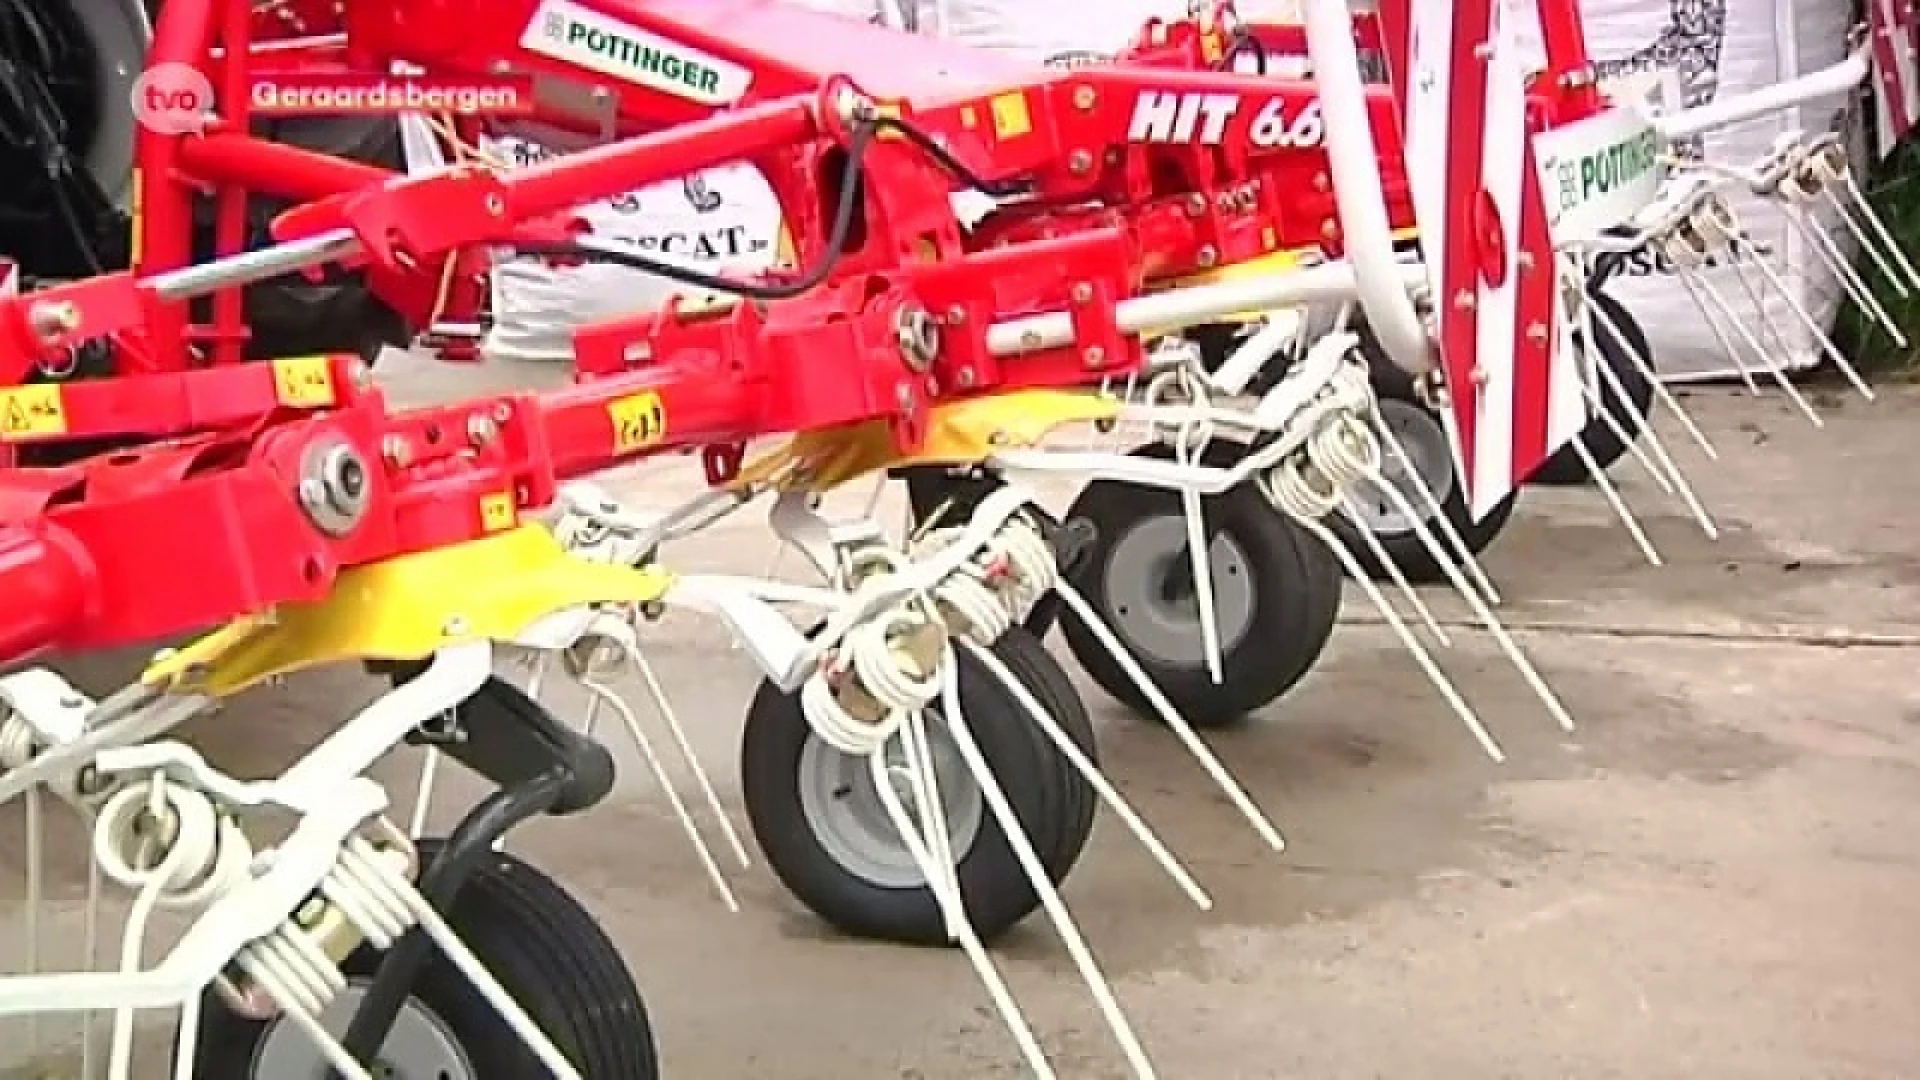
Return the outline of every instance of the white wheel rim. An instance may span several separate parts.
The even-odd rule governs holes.
[[[403,1005],[369,1072],[378,1080],[477,1080],[479,1074],[445,1022],[425,1005],[410,997]],[[283,1018],[272,1021],[252,1060],[249,1075],[255,1080],[325,1080],[330,1066],[305,1034]],[[322,1026],[336,1038],[343,1036],[365,993],[366,979],[354,981],[333,1000],[321,1016]]]
[[[927,879],[893,826],[875,788],[868,760],[843,753],[810,735],[799,756],[797,782],[800,810],[813,836],[830,858],[846,872],[876,887],[906,890],[926,887]],[[976,841],[985,821],[985,801],[952,738],[931,710],[926,728],[940,802],[955,860],[963,860]],[[893,789],[915,822],[920,821],[919,807],[897,741],[886,752]]]
[[[1193,585],[1185,517],[1176,513],[1142,518],[1125,527],[1110,548],[1103,575],[1108,620],[1124,642],[1157,663],[1190,671],[1206,667],[1198,598]],[[1254,625],[1256,604],[1253,561],[1228,529],[1216,532],[1207,550],[1221,651],[1227,654],[1240,644]]]

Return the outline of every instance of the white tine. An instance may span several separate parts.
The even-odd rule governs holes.
[[[1850,300],[1868,315],[1873,323],[1888,333],[1896,348],[1905,349],[1911,344],[1905,333],[1832,238],[1799,207],[1783,203],[1781,207],[1783,215],[1797,233],[1816,253],[1841,283]]]
[[[1569,712],[1526,655],[1519,647],[1498,617],[1450,560],[1440,559],[1439,564],[1451,584],[1467,603],[1480,623],[1493,637],[1500,648],[1559,726],[1566,731],[1573,731],[1574,723]],[[1412,509],[1400,491],[1389,489],[1388,496],[1397,503],[1401,513],[1412,517]],[[1414,519],[1414,527],[1421,536],[1429,551],[1435,551],[1438,546],[1426,529],[1424,523]]]
[[[949,927],[955,931],[955,938],[1015,1041],[1026,1064],[1038,1080],[1057,1080],[1057,1075],[999,971],[969,920],[957,891],[947,887],[951,867],[940,864],[931,853],[886,774],[886,765],[881,755],[872,756],[873,780],[879,800],[903,843],[926,878]]]
[[[1178,712],[1082,594],[1063,579],[1055,583],[1055,590],[1067,607],[1124,671],[1160,720],[1164,722],[1266,844],[1274,851],[1284,850],[1285,842],[1280,832],[1199,736],[1189,721]]]
[[[1437,644],[1444,648],[1452,646],[1452,640],[1420,594],[1412,585],[1401,568],[1372,529],[1363,523],[1355,522],[1360,526],[1355,530],[1374,559],[1381,567]],[[1442,562],[1451,563],[1442,550],[1439,555]],[[1383,492],[1388,486],[1383,479],[1380,483]],[[1401,513],[1411,515],[1411,508],[1406,508]],[[1391,501],[1397,493],[1387,495]],[[1402,496],[1398,501],[1404,505],[1405,501]]]
[[[1819,345],[1821,350],[1836,366],[1860,394],[1868,401],[1875,400],[1875,393],[1862,377],[1855,366],[1834,343],[1819,322],[1813,318],[1770,262],[1748,243],[1739,240],[1736,244],[1737,252],[1752,255],[1754,264],[1806,330]]]
[[[1059,751],[1088,782],[1106,805],[1116,814],[1181,890],[1204,912],[1213,909],[1213,899],[1089,757],[1061,727],[1057,719],[1041,704],[1022,680],[992,651],[963,638],[959,645],[974,655],[1016,699]]]
[[[1718,460],[1718,453],[1712,443],[1660,377],[1651,362],[1631,340],[1617,319],[1601,305],[1587,303],[1588,312],[1601,329],[1608,333],[1640,374],[1651,385],[1656,400],[1670,410],[1705,456],[1711,460]],[[1606,363],[1598,363],[1616,393],[1623,392],[1618,376]],[[1644,426],[1651,428],[1650,419]]]
[[[1501,598],[1484,569],[1446,513],[1436,494],[1416,468],[1409,453],[1376,409],[1373,426],[1378,439],[1394,459],[1402,474],[1408,477],[1421,501],[1421,508],[1450,549],[1453,559],[1462,566],[1489,604],[1501,604]]]
[[[1680,266],[1675,268],[1677,276],[1708,318],[1709,323],[1724,339],[1723,320],[1760,361],[1762,367],[1805,418],[1817,429],[1825,427],[1823,419],[1779,365],[1768,362],[1768,353],[1751,328],[1732,309],[1714,286],[1688,267]]]
[[[704,869],[729,912],[738,913],[740,909],[737,899],[686,805],[630,706],[609,687],[584,673],[577,682],[597,700],[603,702],[618,716],[666,797],[687,838],[693,847]]]
[[[752,862],[743,843],[713,785],[707,770],[700,761],[664,688],[638,642],[623,634],[612,639],[628,664],[632,666],[640,676],[655,710],[670,733],[685,766],[693,776],[709,811],[728,844],[737,864],[743,869],[751,868]]]
[[[1613,482],[1583,442],[1576,438],[1567,444],[1579,458],[1596,485],[1649,564],[1656,567],[1664,565],[1664,561]]]
[[[1422,644],[1344,543],[1319,520],[1307,516],[1290,515],[1331,550],[1352,580],[1358,585],[1449,707],[1492,761],[1500,764],[1506,760],[1505,753],[1490,731],[1426,647]]]
[[[1036,893],[1059,938],[1071,958],[1128,1061],[1136,1080],[1152,1080],[1157,1075],[1144,1049],[1087,944],[1034,849],[1013,808],[962,716],[953,656],[949,650],[943,700],[943,714],[958,751],[977,782],[988,807]]]
[[[1908,284],[1920,290],[1920,272],[1903,246],[1893,235],[1858,184],[1851,169],[1841,172],[1841,182],[1859,215],[1867,224],[1870,230],[1898,265]]]

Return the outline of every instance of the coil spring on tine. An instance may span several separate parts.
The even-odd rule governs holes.
[[[103,876],[134,892],[152,891],[155,906],[178,909],[204,906],[246,877],[253,853],[237,825],[223,817],[205,793],[169,783],[157,774],[150,783],[130,785],[119,790],[102,805],[95,823],[92,842],[93,857]]]
[[[1275,505],[1291,515],[1310,520],[1323,519],[1338,510],[1349,491],[1378,472],[1382,449],[1376,435],[1351,412],[1342,411],[1325,418],[1303,445],[1300,454],[1269,471],[1262,481]]]
[[[346,977],[297,917],[286,921],[272,934],[249,944],[236,959],[237,965],[283,1008],[318,1017],[347,985]],[[355,837],[343,848],[335,865],[319,885],[320,898],[351,923],[362,939],[382,950],[390,949],[416,922],[406,898],[392,880],[392,872],[380,865],[380,855],[363,839]]]
[[[934,587],[933,597],[949,623],[968,640],[984,647],[992,644],[1017,622],[1027,605],[1052,589],[1059,578],[1053,548],[1032,522],[1021,516],[1008,521],[968,563]],[[958,538],[964,530],[955,527],[934,532],[925,538],[925,549],[937,550]]]

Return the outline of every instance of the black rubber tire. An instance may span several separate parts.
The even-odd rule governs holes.
[[[314,281],[298,275],[284,275],[243,289],[245,319],[252,332],[245,349],[247,359],[355,352],[371,365],[384,345],[404,345],[411,336],[401,317],[368,290],[363,273],[330,271],[324,280]],[[292,118],[260,121],[254,133],[260,137],[388,169],[404,170],[404,156],[397,122],[388,118]],[[249,247],[272,243],[268,230],[274,217],[292,205],[286,200],[255,197],[248,202]],[[212,200],[203,200],[196,213],[196,256],[205,259],[213,253]],[[203,301],[195,304],[195,318],[206,318],[208,309]]]
[[[763,682],[750,706],[741,742],[742,797],[752,831],[772,871],[802,904],[835,928],[855,937],[914,945],[950,945],[940,908],[927,887],[896,888],[878,885],[846,869],[816,837],[802,808],[798,779],[802,752],[814,737],[794,696]],[[1096,794],[1013,697],[969,652],[956,653],[968,727],[999,781],[1050,879],[1058,885],[1080,855],[1091,829]],[[958,877],[969,920],[984,942],[990,942],[1021,922],[1040,902],[990,811],[984,818],[970,848],[958,857]],[[994,654],[1014,670],[1084,752],[1094,757],[1092,722],[1069,678],[1036,637],[1016,627],[995,644]]]
[[[1624,395],[1614,388],[1612,380],[1601,378],[1597,390],[1603,407],[1630,436],[1638,437],[1652,411],[1655,387],[1607,328],[1597,325],[1598,362],[1607,366],[1617,377]],[[1587,467],[1573,447],[1565,446],[1547,459],[1528,482],[1553,486],[1571,486],[1592,482]],[[1576,439],[1585,446],[1599,466],[1605,470],[1627,453],[1630,446],[1603,420],[1596,416],[1590,419]],[[1589,294],[1592,303],[1607,314],[1625,335],[1635,351],[1651,365],[1653,354],[1645,330],[1622,303],[1603,292],[1595,291]]]
[[[1343,575],[1335,556],[1320,540],[1273,507],[1263,494],[1250,484],[1205,499],[1204,513],[1210,534],[1229,533],[1252,567],[1258,567],[1251,627],[1223,656],[1222,683],[1215,685],[1204,666],[1176,667],[1161,662],[1129,643],[1123,622],[1114,619],[1109,585],[1112,555],[1119,538],[1148,518],[1184,517],[1178,493],[1098,479],[1086,488],[1066,514],[1066,523],[1086,522],[1094,536],[1091,548],[1073,571],[1071,582],[1110,626],[1148,676],[1186,720],[1199,728],[1229,725],[1277,699],[1305,676],[1324,648],[1340,609]],[[1157,716],[1122,667],[1078,619],[1064,619],[1065,638],[1077,661],[1103,690],[1149,719]],[[1226,468],[1246,452],[1240,445],[1216,439],[1203,458],[1207,464]],[[1134,451],[1137,456],[1167,458],[1171,449],[1157,443]]]
[[[1009,629],[994,645],[994,655],[1014,673],[1086,757],[1096,765],[1099,761],[1097,742],[1088,708],[1067,671],[1047,649],[1041,637],[1018,625]],[[1063,798],[1059,834],[1043,845],[1036,839],[1036,850],[1054,883],[1063,882],[1083,852],[1090,838],[1099,802],[1099,795],[1049,742],[1049,748],[1071,781],[1058,785]]]
[[[1477,556],[1503,531],[1513,512],[1519,494],[1515,492],[1494,507],[1490,513],[1476,523],[1470,515],[1463,485],[1456,474],[1444,497],[1439,499],[1441,511],[1471,553]],[[1412,529],[1398,532],[1375,532],[1375,538],[1409,581],[1416,583],[1447,582],[1446,570]],[[1328,519],[1327,526],[1343,541],[1369,576],[1377,580],[1389,578],[1385,568],[1359,533],[1362,526],[1343,512]],[[1382,393],[1378,395],[1383,414],[1397,410],[1399,420],[1416,422],[1422,417],[1439,429],[1441,422],[1406,386],[1405,397]],[[1413,508],[1425,510],[1425,499],[1416,491],[1401,492]],[[1453,549],[1428,518],[1428,530],[1451,557]],[[1376,391],[1382,381],[1393,384],[1391,380],[1376,380]],[[1376,364],[1391,363],[1382,358]]]
[[[463,940],[584,1076],[656,1080],[659,1066],[649,1019],[639,992],[618,949],[589,913],[549,876],[505,852],[490,852],[464,885],[446,916]],[[435,949],[416,981],[412,1001],[432,1012],[475,1064],[480,1080],[508,1080],[547,1075],[539,1063],[458,970]],[[292,1080],[258,1073],[256,1058],[275,1022],[254,1021],[231,1012],[215,993],[204,997],[194,1075],[211,1080]],[[384,953],[363,945],[343,966],[350,978],[370,979]],[[422,858],[429,861],[441,848],[436,840],[420,844]]]

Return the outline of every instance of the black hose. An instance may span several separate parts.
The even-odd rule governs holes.
[[[849,139],[827,243],[816,262],[798,277],[776,282],[748,282],[654,258],[626,247],[584,240],[572,244],[516,247],[519,254],[605,263],[642,271],[694,288],[739,296],[751,300],[782,300],[805,294],[826,281],[837,264],[853,231],[864,183],[864,158],[875,137],[883,130],[895,131],[966,186],[1000,198],[1027,190],[1024,185],[991,182],[983,178],[923,130],[899,118],[883,117],[855,126]]]

